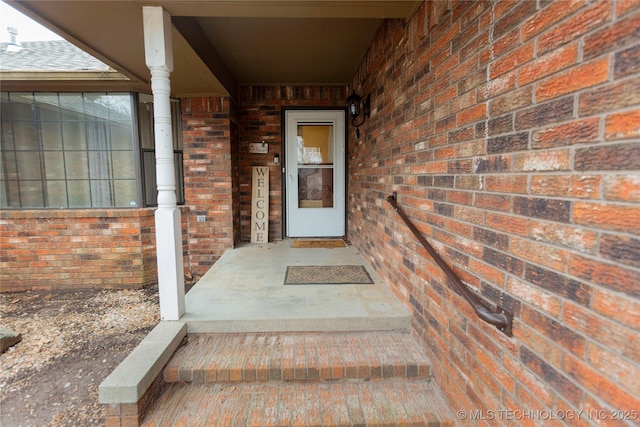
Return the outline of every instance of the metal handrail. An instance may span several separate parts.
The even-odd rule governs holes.
[[[394,191],[393,195],[388,197],[387,200],[419,241],[446,275],[456,286],[460,291],[465,300],[470,304],[479,318],[488,323],[494,326],[507,335],[512,337],[512,329],[513,315],[498,305],[497,304],[495,312],[486,306],[482,300],[468,289],[462,282],[455,273],[429,243],[397,204],[397,195]]]

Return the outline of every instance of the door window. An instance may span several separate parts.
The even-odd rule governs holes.
[[[298,180],[298,208],[332,208],[334,204],[333,177],[333,124],[299,124],[297,128]]]

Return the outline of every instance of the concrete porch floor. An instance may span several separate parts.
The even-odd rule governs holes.
[[[236,248],[228,250],[186,295],[186,313],[179,321],[187,323],[188,333],[233,332],[276,332],[299,331],[410,330],[410,316],[408,311],[382,282],[379,277],[354,247],[349,245],[343,248],[291,248],[292,238],[264,244],[243,243]],[[297,265],[364,265],[375,284],[311,285],[283,285],[287,267]]]
[[[407,347],[417,346],[409,334],[411,315],[353,246],[338,248],[292,248],[290,239],[266,244],[243,244],[226,252],[186,295],[186,312],[179,321],[162,321],[99,387],[100,402],[105,405],[106,418],[114,425],[140,425],[148,414],[148,425],[176,425],[166,417],[195,417],[193,422],[201,422],[201,410],[214,419],[221,419],[222,409],[214,404],[222,400],[240,412],[259,405],[258,420],[264,411],[285,414],[287,408],[305,409],[289,401],[287,396],[304,396],[319,411],[301,412],[303,419],[333,410],[324,394],[338,393],[342,400],[359,401],[375,393],[382,404],[378,412],[372,405],[355,408],[374,421],[389,418],[387,425],[402,425],[406,414],[396,407],[397,419],[390,418],[387,402],[397,401],[399,392],[421,397],[423,403],[413,410],[420,420],[419,425],[427,425],[422,415],[429,416],[429,425],[450,425],[440,408],[442,400],[436,387],[430,383],[427,373],[417,378],[418,362],[407,359]],[[310,285],[284,285],[287,266],[363,265],[374,284]],[[246,390],[237,397],[220,395],[217,383],[193,384],[194,378],[209,377],[215,372],[216,381],[232,371],[244,380],[250,377],[260,381],[241,382],[227,389]],[[254,425],[248,422],[217,421],[219,426]],[[187,401],[203,403],[196,409],[177,399],[188,393]],[[265,369],[259,368],[248,355],[261,355]],[[233,340],[223,345],[207,344],[210,339]],[[221,365],[205,360],[210,355],[220,355]],[[380,381],[368,381],[367,372],[381,375]],[[244,345],[254,342],[270,344],[266,348]],[[368,340],[377,346],[370,348],[361,344]],[[178,382],[168,382],[173,373],[177,374]],[[405,393],[404,386],[421,388]],[[251,405],[247,405],[246,396],[253,396]],[[281,364],[282,372],[278,381],[277,368]],[[322,425],[352,425],[329,422]],[[352,383],[355,379],[360,379],[354,390]],[[354,419],[353,425],[365,425]],[[321,378],[333,380],[324,384]],[[283,425],[278,421],[267,425]],[[299,377],[307,382],[293,381]],[[223,333],[212,336],[206,333]]]

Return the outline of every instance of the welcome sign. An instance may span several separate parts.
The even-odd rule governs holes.
[[[251,243],[268,243],[268,206],[269,184],[269,168],[262,166],[260,167],[253,167],[252,176],[252,202],[251,225]]]

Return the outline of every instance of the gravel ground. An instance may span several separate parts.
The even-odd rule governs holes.
[[[0,294],[0,326],[22,334],[22,341],[0,355],[0,423],[3,427],[16,426],[84,426],[104,424],[104,414],[98,399],[98,386],[159,321],[159,313],[157,287],[137,290],[109,291],[97,290],[13,293]]]

